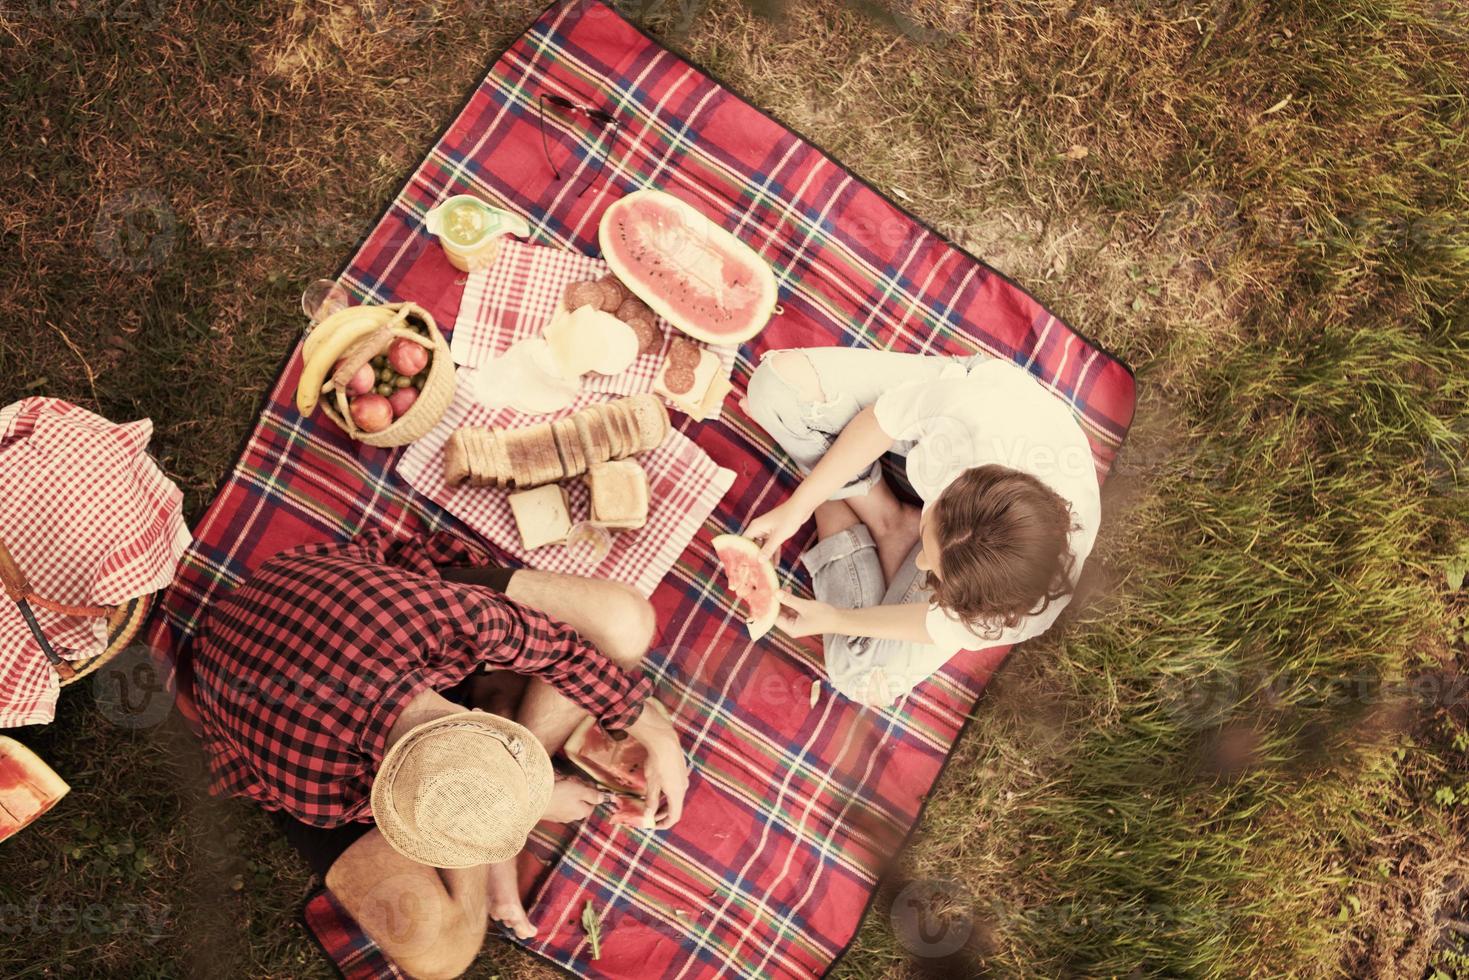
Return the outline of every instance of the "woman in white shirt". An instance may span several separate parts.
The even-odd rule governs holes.
[[[887,706],[913,689],[959,650],[1013,644],[1045,632],[1068,602],[1075,579],[1094,542],[1100,516],[1099,487],[1088,441],[1069,407],[1020,367],[984,355],[962,358],[843,348],[771,351],[752,375],[744,408],[808,474],[787,500],[752,520],[744,533],[760,541],[768,558],[814,514],[819,542],[801,558],[812,575],[814,602],[782,593],[782,627],[792,636],[823,635],[827,672],[838,691],[864,704]],[[878,461],[889,450],[906,457],[906,476],[923,503],[922,509],[902,503],[884,481]]]

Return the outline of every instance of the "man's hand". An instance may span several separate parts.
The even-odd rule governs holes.
[[[688,782],[688,768],[675,729],[664,713],[648,703],[627,732],[646,747],[649,753],[644,770],[646,781],[644,824],[661,829],[669,829],[681,818]],[[660,811],[660,796],[666,799],[666,807]]]
[[[771,560],[784,542],[794,535],[811,515],[803,512],[789,500],[752,519],[744,531],[744,536],[761,542],[760,556],[764,559]]]
[[[586,818],[596,806],[605,801],[606,797],[605,793],[579,780],[571,778],[558,778],[555,782],[548,807],[542,819],[557,823],[566,823],[578,821]]]
[[[797,597],[784,590],[777,594],[782,607],[778,623],[788,635],[796,638],[838,632],[839,610],[827,603]]]

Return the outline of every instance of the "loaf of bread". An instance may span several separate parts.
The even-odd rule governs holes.
[[[451,485],[487,486],[524,490],[584,474],[592,465],[626,458],[659,446],[671,430],[669,416],[663,403],[655,394],[645,393],[592,405],[564,419],[514,429],[460,428],[451,435],[444,449],[444,478]]]

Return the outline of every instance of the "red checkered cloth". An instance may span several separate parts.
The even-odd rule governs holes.
[[[565,410],[549,415],[526,415],[508,407],[490,408],[476,400],[472,370],[483,366],[519,340],[538,335],[555,310],[565,284],[603,275],[609,270],[603,261],[564,250],[508,241],[493,267],[470,275],[453,333],[452,348],[456,362],[465,365],[455,399],[439,426],[404,452],[397,471],[409,484],[526,566],[556,572],[589,575],[625,582],[650,596],[733,483],[734,473],[715,464],[698,446],[676,430],[658,447],[635,457],[648,475],[650,504],[645,527],[614,534],[610,551],[600,558],[556,544],[528,551],[523,546],[504,490],[446,485],[443,479],[443,447],[454,430],[467,426],[513,428],[562,417],[593,403],[650,390],[663,357],[662,351],[639,356],[628,370],[613,376],[586,374],[575,402]],[[573,522],[589,517],[588,490],[583,480],[565,481]],[[727,367],[734,362],[734,350],[716,348]]]
[[[181,513],[182,494],[145,452],[153,429],[148,419],[120,425],[59,399],[32,397],[0,409],[0,535],[37,595],[67,605],[113,606],[166,587],[191,539]],[[51,722],[59,694],[59,679],[15,605],[0,596],[0,728]],[[107,648],[107,619],[64,615],[31,604],[45,637],[60,656],[71,661],[96,656]]]
[[[529,219],[534,243],[595,254],[597,221],[608,203],[637,187],[657,186],[688,200],[757,249],[777,271],[784,312],[740,351],[724,415],[704,424],[679,417],[678,429],[736,477],[732,487],[651,596],[661,631],[645,665],[675,721],[693,769],[684,820],[668,832],[645,833],[614,825],[602,811],[554,842],[556,855],[527,908],[540,930],[528,948],[578,974],[622,978],[807,977],[825,972],[852,939],[882,871],[916,822],[931,788],[1004,649],[961,653],[892,709],[859,708],[823,687],[814,708],[807,699],[821,659],[816,639],[793,640],[777,630],[752,644],[725,587],[710,541],[785,497],[799,477],[792,464],[736,406],[759,355],[773,348],[838,344],[935,353],[985,351],[1022,366],[1073,409],[1091,441],[1099,475],[1109,470],[1132,418],[1136,385],[1126,366],[1067,325],[1015,284],[905,212],[814,147],[651,38],[604,4],[577,0],[551,7],[499,57],[348,263],[340,280],[365,301],[420,301],[442,325],[455,322],[464,282],[424,227],[425,212],[455,193],[471,192]],[[291,359],[274,387],[238,464],[206,512],[151,636],[162,657],[176,658],[187,712],[187,643],[204,604],[237,584],[270,555],[300,542],[349,537],[369,525],[400,535],[443,527],[471,534],[458,519],[408,487],[394,468],[399,453],[356,445],[320,414],[303,419],[293,407],[299,361]],[[605,107],[621,120],[614,142],[581,117],[547,112],[546,136],[561,179],[555,178],[542,150],[536,98],[542,91]],[[805,588],[794,561],[812,535],[799,532],[779,556],[789,584]],[[579,919],[589,903],[601,920],[601,957],[595,960]]]

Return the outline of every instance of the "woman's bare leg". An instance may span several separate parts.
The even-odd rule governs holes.
[[[822,540],[862,522],[845,500],[825,501],[817,507],[814,513],[818,540]]]
[[[865,495],[845,498],[854,514],[868,527],[876,547],[885,582],[890,584],[920,538],[920,509],[899,500],[888,485],[885,478],[879,478]]]

